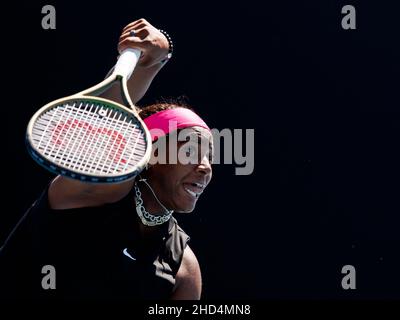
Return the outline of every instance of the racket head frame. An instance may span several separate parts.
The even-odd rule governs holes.
[[[134,105],[133,105],[127,92],[126,78],[116,75],[112,75],[100,83],[92,87],[77,94],[67,97],[55,100],[45,105],[36,112],[29,121],[26,133],[26,144],[28,152],[37,163],[54,174],[59,174],[71,178],[80,180],[85,182],[102,183],[119,183],[133,178],[139,174],[146,166],[151,156],[151,136],[145,124],[138,114]],[[146,150],[142,159],[132,168],[126,172],[116,174],[102,175],[78,172],[67,167],[55,163],[50,159],[41,153],[34,145],[32,137],[32,132],[36,121],[39,117],[53,108],[68,103],[77,101],[94,102],[100,104],[106,105],[112,109],[115,109],[121,112],[134,117],[136,122],[139,123],[143,132],[146,145]],[[108,88],[116,82],[119,82],[122,88],[124,98],[128,104],[129,108],[119,103],[100,97],[90,95]]]

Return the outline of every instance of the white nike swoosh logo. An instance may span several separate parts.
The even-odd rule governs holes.
[[[133,257],[128,253],[127,249],[126,247],[123,251],[123,254],[130,258],[130,259],[135,260],[137,259]]]

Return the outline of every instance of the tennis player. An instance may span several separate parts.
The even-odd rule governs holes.
[[[190,212],[194,210],[196,203],[210,181],[212,174],[211,162],[212,138],[209,127],[197,114],[187,107],[176,104],[164,103],[148,106],[140,110],[140,115],[151,132],[153,146],[165,144],[166,148],[154,148],[151,163],[137,178],[117,184],[100,184],[86,183],[60,176],[51,181],[39,198],[25,214],[0,249],[0,297],[5,298],[34,298],[55,299],[59,298],[200,299],[202,287],[200,267],[195,255],[188,244],[189,236],[182,230],[173,216],[173,212]],[[137,67],[127,85],[134,103],[140,100],[161,68],[166,64],[172,53],[172,41],[166,32],[157,29],[143,18],[131,23],[124,28],[119,40],[119,52],[129,47],[140,49],[142,54]],[[103,96],[119,102],[118,89],[114,87]],[[170,158],[177,158],[178,153],[193,159],[188,163],[172,162]],[[178,136],[185,130],[185,141],[177,141]],[[156,161],[165,152],[166,164]],[[204,144],[208,146],[205,152],[199,151]],[[168,148],[174,142],[178,148]]]

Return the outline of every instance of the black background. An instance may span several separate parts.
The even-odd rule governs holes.
[[[115,1],[21,2],[3,6],[2,49],[3,136],[7,142],[3,162],[3,204],[0,219],[0,242],[2,242],[23,213],[40,193],[52,176],[33,162],[25,150],[24,136],[28,120],[39,107],[52,100],[74,93],[98,82],[115,62],[117,54],[116,45],[120,31],[127,23],[142,17],[171,34],[175,45],[174,57],[159,74],[139,106],[151,103],[162,97],[187,96],[189,102],[213,128],[255,128],[255,170],[251,176],[236,176],[233,165],[215,165],[213,180],[192,215],[177,217],[192,239],[191,243],[202,268],[204,298],[296,299],[321,298],[400,298],[399,217],[399,162],[399,86],[400,64],[398,8],[390,1],[307,1],[221,2]],[[352,264],[357,270],[357,290],[346,290],[341,288],[342,266]],[[343,30],[341,8],[347,4],[355,5],[357,12],[357,30]],[[43,30],[41,8],[46,4],[54,5],[57,13],[56,30]]]

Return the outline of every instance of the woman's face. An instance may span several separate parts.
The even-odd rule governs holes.
[[[204,129],[197,127],[185,129],[185,136],[187,132],[189,136],[189,141],[177,142],[177,147],[178,155],[176,164],[169,163],[170,157],[166,157],[168,164],[161,164],[157,163],[151,166],[147,172],[147,177],[156,194],[159,199],[168,209],[180,212],[190,212],[194,210],[197,201],[204,190],[210,181],[212,176],[211,160],[212,156],[212,136],[210,132]],[[169,150],[168,145],[166,150]]]

